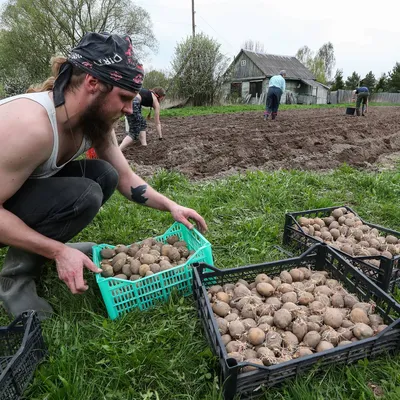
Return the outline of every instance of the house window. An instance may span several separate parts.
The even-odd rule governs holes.
[[[246,60],[241,60],[241,66],[246,66]]]
[[[242,83],[231,83],[231,95],[238,98],[242,97]]]
[[[255,82],[250,82],[250,86],[249,93],[250,93],[252,97],[260,97],[260,96],[262,92],[262,81],[259,81]]]

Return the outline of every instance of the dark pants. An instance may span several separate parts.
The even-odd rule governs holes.
[[[364,113],[364,109],[367,104],[367,101],[369,96],[369,92],[362,92],[357,94],[356,107],[356,111],[357,115],[360,115],[360,107],[362,103],[362,113]]]
[[[4,203],[4,208],[16,215],[30,227],[45,236],[64,243],[70,240],[87,226],[93,219],[101,207],[110,197],[118,185],[118,173],[108,162],[100,160],[80,160],[71,162],[64,167],[60,172],[50,178],[38,179],[28,179],[16,193]],[[85,169],[85,177],[82,177],[82,171],[80,165]]]
[[[273,118],[277,114],[281,99],[282,94],[282,90],[277,87],[274,86],[270,87],[267,94],[266,107],[266,115],[272,114]]]

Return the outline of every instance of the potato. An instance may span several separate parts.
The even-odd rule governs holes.
[[[243,318],[255,318],[257,315],[256,310],[257,306],[249,302],[250,303],[245,304],[242,309],[241,312],[242,319]]]
[[[147,254],[142,254],[139,259],[142,264],[147,264],[149,265],[155,263],[156,259],[156,257],[155,256],[150,254],[151,253],[145,253]]]
[[[319,332],[321,327],[320,326],[318,323],[312,322],[308,321],[310,322],[307,322],[307,330],[308,332],[313,331]]]
[[[227,293],[223,292],[218,292],[216,295],[216,299],[224,302],[228,304],[229,304],[230,298],[230,297]]]
[[[225,316],[225,319],[229,322],[239,319],[239,315],[234,311],[236,310],[231,310],[231,313]]]
[[[287,302],[282,305],[281,310],[286,310],[290,312],[296,310],[300,309],[298,308],[300,307],[295,304],[291,302]]]
[[[115,275],[114,278],[121,279],[126,279],[124,280],[128,279],[126,275],[124,274],[117,274],[119,275]]]
[[[343,340],[337,345],[340,346],[344,346],[350,344],[354,343],[353,342],[348,340]]]
[[[282,271],[280,274],[280,278],[283,283],[291,284],[293,281],[293,279],[291,275],[288,271]]]
[[[248,318],[244,319],[243,318],[242,322],[246,330],[250,330],[248,329],[253,328],[257,327],[257,324],[254,319]]]
[[[370,321],[367,314],[364,309],[360,308],[355,308],[351,311],[350,316],[350,320],[354,323],[361,323],[368,324],[371,322]]]
[[[221,339],[223,343],[225,346],[230,342],[231,342],[232,339],[230,335],[229,334],[225,334],[221,336]]]
[[[278,292],[283,293],[292,292],[293,290],[293,286],[289,284],[285,283],[282,284],[277,288]]]
[[[138,244],[132,244],[131,246],[130,244],[127,254],[132,257],[135,257],[136,253],[138,252],[140,247],[139,246]]]
[[[311,277],[311,273],[312,274],[310,269],[306,267],[302,267],[298,268],[298,269],[303,272],[304,278],[305,279],[309,279]]]
[[[251,291],[244,285],[240,283],[236,285],[234,291],[234,298],[239,298],[252,295],[251,294]]]
[[[340,235],[340,231],[336,228],[334,228],[330,230],[330,233],[332,237],[334,240],[338,239]]]
[[[130,265],[131,273],[134,274],[139,274],[139,270],[141,263],[139,260],[135,259],[131,258],[133,259],[130,259]]]
[[[231,307],[227,303],[217,300],[212,304],[212,308],[215,314],[216,314],[221,317],[226,317],[224,316],[228,315],[231,310]]]
[[[129,278],[132,274],[130,267],[130,264],[126,264],[124,265],[123,265],[122,269],[122,273],[126,275]]]
[[[148,271],[150,271],[150,266],[147,264],[142,264],[139,268],[139,275],[144,276],[145,276]]]
[[[369,319],[370,323],[373,328],[378,326],[384,324],[384,320],[383,319],[380,315],[376,314],[371,314],[370,316],[369,314]]]
[[[168,257],[173,261],[178,261],[181,257],[180,253],[178,249],[174,247],[171,247],[168,252]]]
[[[337,219],[343,216],[343,211],[339,208],[335,209],[334,209],[331,214],[335,219]]]
[[[278,349],[281,347],[282,339],[281,335],[277,332],[273,331],[268,331],[270,332],[267,332],[265,340],[265,346],[270,349],[272,350],[274,349]]]
[[[292,332],[288,331],[287,331],[282,335],[283,341],[282,340],[284,347],[289,348],[287,349],[292,349],[298,345],[299,343],[299,341],[297,337]]]
[[[317,345],[316,350],[318,352],[320,352],[328,350],[334,348],[334,345],[331,343],[326,341],[322,341]]]
[[[135,281],[141,278],[141,276],[137,274],[132,274],[130,277],[130,281]]]
[[[352,308],[352,309],[359,308],[363,309],[367,314],[369,314],[373,312],[373,310],[374,306],[372,304],[363,302],[359,302],[355,304],[354,304]]]
[[[329,326],[333,328],[339,328],[341,325],[343,321],[343,317],[342,315],[337,309],[333,308],[327,308],[327,309],[324,315],[324,323]]]
[[[292,281],[295,282],[300,282],[304,280],[304,273],[300,270],[296,268],[293,269],[289,271],[289,272],[292,278]]]
[[[153,273],[157,273],[161,271],[161,268],[159,264],[158,263],[154,263],[149,265],[150,269]]]
[[[276,311],[274,315],[274,324],[279,328],[286,329],[284,328],[288,327],[292,320],[292,315],[289,311],[284,309],[279,309],[281,310]]]
[[[256,358],[249,358],[251,359],[247,359],[246,362],[259,365],[264,365],[262,361],[260,359]],[[249,372],[255,370],[257,370],[257,367],[248,365],[242,368],[242,372]]]
[[[325,307],[324,304],[318,301],[311,302],[309,306],[311,313],[316,314],[321,314],[325,311]]]
[[[102,266],[102,271],[101,275],[106,278],[111,277],[114,275],[113,267],[109,264],[105,264],[103,265]]]
[[[114,273],[118,273],[122,271],[122,268],[125,264],[125,262],[123,258],[119,258],[114,264],[113,262],[113,267]],[[124,253],[118,253],[121,254],[126,254]]]
[[[118,254],[124,252],[122,253],[127,253],[129,249],[128,247],[122,244],[118,244],[114,249],[116,254],[117,253]]]
[[[307,346],[314,349],[315,348],[317,347],[321,340],[321,336],[318,332],[314,331],[307,332],[303,339],[303,343]]]
[[[173,267],[171,263],[170,262],[165,260],[161,260],[159,263],[160,267],[160,271],[161,271],[172,268]]]
[[[115,256],[116,254],[115,250],[111,248],[103,248],[100,253],[102,258],[105,259],[109,259]]]
[[[250,328],[250,329],[247,336],[248,340],[248,342],[255,346],[259,345],[263,343],[265,339],[265,335],[264,331],[259,328]]]
[[[246,330],[244,325],[240,320],[236,320],[229,323],[229,333],[233,339],[237,339],[241,337],[245,332]],[[223,303],[221,304],[225,304],[227,303]]]
[[[393,257],[392,253],[390,253],[390,252],[386,250],[381,253],[382,255],[383,256],[390,259]]]
[[[270,284],[272,280],[265,274],[258,274],[255,279],[255,283],[256,285],[263,282],[268,283]]]
[[[263,315],[258,320],[258,325],[267,324],[271,326],[273,325],[273,316],[269,315]]]
[[[333,290],[329,288],[329,287],[325,285],[321,285],[321,286],[316,287],[314,291],[314,295],[325,294],[323,295],[329,296],[333,295]]]
[[[243,353],[244,359],[245,360],[251,359],[254,358],[258,358],[257,356],[257,352],[255,350],[248,348],[249,349],[245,349]]]
[[[117,255],[113,257],[111,264],[114,266],[116,262],[123,261],[122,265],[126,263],[127,258],[127,254],[126,254],[122,252],[122,253],[115,254]],[[121,267],[122,269],[122,266]]]
[[[398,239],[394,236],[392,235],[388,235],[386,238],[386,243],[390,244],[394,244],[394,245],[398,243]]]
[[[298,221],[301,227],[302,226],[306,226],[310,224],[310,220],[309,219],[304,217],[300,217]]]
[[[358,299],[353,295],[352,295],[349,294],[344,296],[344,303],[345,307],[350,308],[352,308],[357,302],[358,304]]]
[[[274,352],[270,349],[266,347],[261,347],[257,349],[257,357],[262,361],[264,365],[268,366],[274,363],[275,357],[275,356]]]
[[[246,347],[246,343],[242,342],[238,340],[233,340],[226,345],[226,350],[228,353],[235,352],[242,352]]]
[[[311,349],[307,347],[300,347],[296,352],[294,355],[294,358],[298,358],[303,357],[308,355],[312,355],[313,353]]]
[[[256,287],[257,292],[262,295],[267,297],[271,296],[274,292],[275,291],[274,287],[270,284],[266,282],[260,282],[262,283],[258,283]]]
[[[216,320],[220,334],[223,335],[227,333],[228,331],[228,329],[229,323],[223,318],[220,317],[216,319]]]
[[[164,256],[168,256],[169,258],[169,252],[172,247],[171,245],[163,245],[161,248],[161,255]]]
[[[295,303],[297,302],[297,294],[294,292],[285,292],[281,297],[281,301],[284,303],[290,302]]]
[[[233,358],[234,359],[238,362],[243,362],[244,360],[244,355],[242,353],[236,352],[231,352],[227,354],[229,358]]]
[[[300,318],[298,318],[293,322],[292,327],[292,331],[293,333],[297,338],[300,342],[304,337],[307,332],[308,332],[308,328],[307,323],[304,319]]]
[[[343,296],[337,293],[331,297],[331,303],[333,307],[338,308],[343,308],[344,306],[344,300]]]
[[[383,324],[381,325],[377,326],[379,327],[374,327],[374,329],[376,333],[377,334],[381,332],[387,328],[389,326],[384,324]]]
[[[354,336],[358,339],[360,340],[368,338],[373,336],[373,332],[372,328],[367,325],[363,323],[357,323],[354,325],[353,332]]]

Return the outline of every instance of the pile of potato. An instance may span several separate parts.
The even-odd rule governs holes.
[[[319,240],[352,256],[377,256],[381,255],[390,258],[400,254],[400,242],[398,238],[392,235],[384,236],[380,236],[380,232],[375,228],[363,224],[359,218],[345,208],[341,207],[333,210],[329,217],[321,218],[309,218],[303,217],[299,218],[298,222],[304,232],[309,235],[314,237]],[[371,259],[367,261],[376,266],[380,265],[379,260]]]
[[[101,260],[102,277],[113,277],[121,279],[128,279],[132,281],[164,271],[185,263],[194,254],[193,250],[189,251],[186,241],[180,241],[178,235],[174,235],[167,238],[167,244],[157,241],[153,238],[146,239],[139,244],[133,244],[129,246],[122,245],[118,245],[114,248],[103,248],[101,252],[102,262]]]
[[[327,271],[312,271],[304,266],[287,271],[282,271],[280,275],[272,278],[260,273],[252,284],[241,279],[235,284],[215,285],[208,288],[208,296],[228,355],[240,362],[244,361],[267,366],[341,346],[376,335],[387,327],[381,317],[374,313],[374,304],[360,302],[355,295],[348,293],[336,279],[329,279]],[[256,368],[250,365],[241,370],[245,372]]]

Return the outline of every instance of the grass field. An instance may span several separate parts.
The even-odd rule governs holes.
[[[189,107],[161,110],[161,117],[181,117],[198,115],[219,114],[253,111],[263,111],[265,108],[265,104],[259,105],[237,104],[239,105],[232,105],[214,106],[210,107],[206,106],[202,107]],[[282,104],[279,108],[280,111],[284,110],[301,109],[310,109],[333,108],[355,107],[355,103],[349,103],[347,104],[340,104],[332,105],[334,104],[316,105],[295,105],[297,104],[290,105]],[[371,103],[368,105],[372,107],[379,106],[400,106],[400,104],[390,103]],[[147,116],[148,112],[145,108],[142,115]]]
[[[49,357],[37,370],[32,384],[25,395],[30,400],[115,400],[120,399],[143,400],[216,400],[221,398],[215,359],[207,345],[191,298],[173,297],[169,303],[147,312],[132,312],[114,322],[108,319],[93,276],[86,274],[90,284],[88,292],[81,296],[73,296],[56,276],[55,267],[49,263],[43,283],[39,287],[40,293],[51,301],[58,314],[52,320],[43,322],[44,334],[49,350]],[[195,208],[206,218],[209,227],[206,237],[212,242],[216,266],[226,268],[276,259],[283,256],[273,246],[281,242],[285,212],[345,204],[354,208],[365,220],[400,230],[400,171],[376,173],[361,172],[344,166],[337,170],[324,174],[309,172],[281,171],[272,173],[254,172],[210,182],[190,183],[180,174],[161,171],[150,180],[153,187],[182,204]],[[400,356],[388,356],[372,361],[362,361],[350,367],[332,367],[320,373],[312,373],[267,392],[263,399],[318,400],[333,399],[372,400],[382,393],[382,399],[400,399]],[[129,202],[116,193],[100,212],[91,225],[80,234],[77,240],[87,240],[110,244],[129,243],[162,233],[173,223],[169,214],[142,207]],[[10,320],[1,313],[0,322],[4,326]]]

